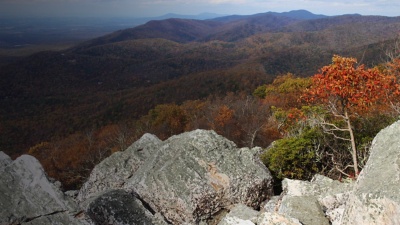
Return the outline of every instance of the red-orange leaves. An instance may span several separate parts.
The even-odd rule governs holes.
[[[215,122],[219,127],[223,127],[232,120],[234,112],[234,111],[227,106],[225,105],[224,105],[219,108],[218,113],[215,118]]]
[[[309,102],[314,102],[318,101],[324,103],[330,102],[342,108],[347,108],[366,109],[372,104],[378,101],[384,101],[388,93],[395,93],[398,89],[395,80],[395,76],[387,75],[375,68],[371,69],[365,69],[364,65],[357,66],[357,62],[355,58],[348,58],[335,55],[332,60],[332,64],[324,67],[312,79],[312,85],[302,97],[304,99]]]
[[[311,86],[302,97],[304,99],[309,102],[321,102],[331,112],[336,119],[340,119],[345,126],[341,128],[333,123],[321,123],[324,129],[329,133],[333,134],[337,138],[343,140],[348,140],[351,144],[354,174],[358,174],[359,169],[357,150],[355,136],[353,130],[351,118],[360,113],[368,113],[368,109],[371,109],[373,105],[385,106],[385,104],[380,104],[391,100],[393,93],[398,93],[398,86],[396,82],[396,78],[392,73],[385,74],[376,68],[370,69],[365,69],[364,65],[357,65],[356,59],[343,57],[335,55],[332,60],[332,64],[324,67],[313,77]],[[349,133],[345,136],[340,136],[336,131],[346,131]]]

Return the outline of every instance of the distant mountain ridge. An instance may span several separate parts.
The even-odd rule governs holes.
[[[173,13],[169,13],[161,16],[151,17],[143,17],[135,18],[133,21],[133,25],[136,26],[141,25],[153,20],[163,20],[175,18],[178,19],[186,19],[205,20],[212,19],[227,16],[227,15],[218,14],[214,13],[209,13],[205,12],[207,13],[203,13],[195,15],[186,15]]]
[[[365,26],[360,29],[367,29],[366,23],[373,24],[374,28],[381,26],[386,27],[391,24],[400,22],[400,17],[367,16],[355,15],[329,16],[317,15],[305,10],[296,10],[294,11],[280,13],[272,12],[262,13],[251,15],[236,15],[220,17],[206,20],[199,20],[174,18],[163,20],[153,20],[136,27],[118,31],[108,35],[88,41],[78,46],[78,48],[85,48],[102,44],[123,41],[150,38],[160,38],[182,43],[197,41],[201,42],[215,40],[232,42],[258,34],[268,32],[289,32],[318,31],[348,24],[359,24]]]
[[[148,38],[161,38],[182,43],[194,41],[205,41],[216,39],[232,41],[259,33],[271,31],[277,31],[283,27],[299,21],[326,18],[327,16],[321,15],[317,15],[305,10],[296,10],[294,11],[280,13],[270,12],[251,15],[240,15],[225,16],[207,20],[185,19],[179,18],[180,16],[185,17],[190,17],[174,14],[168,14],[159,18],[169,18],[162,20],[152,20],[142,25],[127,29],[115,32],[111,34],[86,42],[82,46],[86,47],[105,43]],[[228,38],[220,36],[229,36]]]
[[[269,12],[261,13],[250,15],[232,15],[215,18],[211,20],[218,21],[222,21],[229,22],[231,21],[254,17],[259,17],[265,15],[270,15],[282,17],[286,17],[296,19],[302,20],[317,19],[329,17],[325,15],[315,14],[314,14],[306,10],[291,10],[293,11],[279,13],[277,12]]]
[[[328,16],[320,14],[315,14],[310,12],[306,10],[291,10],[293,11],[279,13],[273,12],[267,12],[274,15],[279,15],[292,18],[298,19],[302,19],[306,20],[315,19],[325,18],[328,17]]]
[[[161,20],[173,18],[188,19],[204,20],[227,16],[227,15],[213,13],[209,13],[205,12],[207,13],[196,14],[198,15],[186,15],[173,13],[169,13],[158,17],[153,17],[149,19],[153,20]]]
[[[195,15],[186,15],[182,14],[170,13],[160,16],[152,17],[145,17],[135,18],[135,25],[141,25],[147,22],[154,20],[163,20],[175,18],[180,19],[208,20],[221,21],[226,21],[235,20],[262,14],[268,14],[278,16],[283,16],[296,19],[314,19],[323,18],[329,16],[318,14],[314,14],[306,10],[294,10],[287,12],[281,12],[283,13],[269,11],[271,12],[262,13],[251,15],[225,15],[214,13],[208,13],[208,12]]]

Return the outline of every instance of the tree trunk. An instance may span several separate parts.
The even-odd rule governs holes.
[[[353,165],[354,167],[355,177],[356,179],[359,173],[358,168],[357,151],[356,147],[355,140],[352,127],[351,126],[351,122],[349,117],[348,114],[347,110],[345,110],[345,119],[347,123],[347,125],[350,135],[351,146],[352,150]]]

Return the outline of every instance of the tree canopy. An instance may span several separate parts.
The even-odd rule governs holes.
[[[375,104],[388,102],[390,96],[399,94],[399,88],[394,75],[381,72],[378,68],[366,69],[364,65],[357,65],[357,60],[354,58],[348,58],[334,55],[331,64],[323,67],[320,72],[312,77],[312,85],[306,91],[302,98],[311,103],[321,103],[330,111],[335,118],[345,122],[341,125],[323,120],[320,122],[326,132],[334,136],[335,138],[351,142],[351,152],[353,160],[353,166],[356,177],[359,172],[358,165],[356,141],[354,135],[354,128],[352,124],[352,119],[359,115],[356,113],[366,111]]]

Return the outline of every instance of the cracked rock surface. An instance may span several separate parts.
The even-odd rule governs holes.
[[[24,155],[12,161],[10,157],[4,153],[0,151],[0,224],[39,224],[44,225],[49,224],[69,224],[73,225],[82,224],[82,222],[74,218],[74,215],[78,213],[78,209],[76,204],[62,193],[53,183],[49,182],[41,165],[34,157],[28,155]]]
[[[91,219],[97,224],[129,225],[134,224],[147,225],[160,224],[167,225],[167,223],[162,221],[157,221],[157,216],[152,214],[155,213],[147,210],[140,200],[128,193],[122,190],[112,190],[101,194],[97,197],[93,198],[86,210]]]
[[[342,220],[342,224],[383,224],[387,225],[392,224],[400,224],[400,121],[399,121],[380,131],[373,141],[371,148],[371,154],[355,185],[353,193],[350,197]]]

